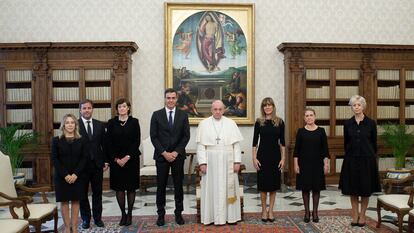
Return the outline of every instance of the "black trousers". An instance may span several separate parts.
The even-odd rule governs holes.
[[[93,218],[95,222],[101,220],[102,214],[102,194],[103,186],[102,188],[103,178],[103,169],[96,166],[94,161],[89,161],[86,170],[86,182],[84,182],[86,186],[85,189],[88,193],[89,182],[91,184],[92,194],[92,208]],[[89,200],[86,192],[85,199],[80,200],[80,211],[82,220],[89,222],[91,218],[91,210]]]
[[[156,161],[157,175],[157,192],[156,196],[157,212],[159,216],[165,216],[166,192],[166,188],[168,180],[169,173],[170,167],[174,185],[175,209],[174,214],[180,214],[183,210],[183,189],[184,167],[184,163],[185,159],[181,157],[176,160],[172,162],[160,162]]]

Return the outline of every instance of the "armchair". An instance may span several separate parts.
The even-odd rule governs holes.
[[[9,207],[10,211],[4,211],[0,212],[0,220],[15,218],[13,219],[26,219],[29,223],[35,227],[36,233],[41,233],[41,224],[47,221],[54,219],[54,232],[57,232],[57,224],[58,218],[57,205],[49,203],[45,192],[50,190],[46,187],[34,188],[30,188],[20,185],[14,185],[13,177],[9,157],[0,152],[0,203],[14,203],[13,209]],[[40,192],[43,203],[33,203],[33,194]],[[17,196],[16,188],[20,189],[26,193],[30,193],[31,196]]]
[[[0,219],[0,221],[1,231],[5,233],[30,233],[29,224],[30,223],[26,220],[16,219],[17,217],[16,212],[15,214],[14,208],[23,208],[24,204],[23,202],[19,200],[14,200],[16,201],[4,202],[0,202],[0,207],[3,206],[8,206],[9,208],[10,213],[13,217],[13,219]],[[27,209],[23,209],[24,213],[24,215],[29,216],[28,211]]]
[[[389,194],[393,189],[393,185],[410,184],[411,188],[414,180],[414,175],[411,175],[403,179],[384,179],[384,190],[385,194],[378,196],[377,203],[377,213],[378,217],[377,228],[379,228],[381,224],[381,208],[392,212],[397,214],[398,220],[398,227],[400,233],[403,231],[403,220],[404,216],[408,214],[413,207],[413,194],[414,192],[410,191],[410,194]],[[407,191],[408,186],[405,190]]]
[[[143,161],[143,167],[140,168],[140,188],[142,192],[146,192],[147,187],[152,183],[154,182],[156,175],[156,168],[155,161],[153,158],[154,152],[154,148],[151,141],[150,136],[142,141]]]

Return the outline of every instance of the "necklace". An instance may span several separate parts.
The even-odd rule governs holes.
[[[214,127],[216,135],[216,139],[215,139],[218,145],[220,143],[218,142],[222,139],[218,136],[220,136],[223,126],[223,121],[219,122],[221,123],[220,131],[217,131],[217,130],[213,117],[212,119],[213,127]]]
[[[317,126],[315,125],[311,126],[305,125],[305,129],[309,130],[307,131],[312,131],[316,130]]]
[[[125,120],[126,121],[121,121],[120,117],[118,117],[119,122],[120,120],[120,125],[122,126],[126,126],[124,125],[126,124],[128,120],[128,116]]]

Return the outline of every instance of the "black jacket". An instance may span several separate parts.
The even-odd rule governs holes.
[[[88,154],[87,158],[89,162],[93,157],[93,160],[96,164],[97,167],[104,167],[104,163],[109,162],[104,149],[105,144],[104,139],[105,141],[105,127],[103,123],[97,120],[93,119],[92,120],[92,126],[93,126],[92,130],[93,134],[92,139],[89,139],[87,132],[87,131],[83,122],[82,119],[79,119],[79,132],[83,138],[85,138],[87,142],[86,145]]]
[[[168,121],[165,108],[159,110],[154,112],[151,119],[150,131],[150,135],[152,143],[155,149],[154,152],[154,160],[162,162],[166,161],[164,157],[160,154],[165,151],[170,152],[176,151],[180,155],[177,157],[182,157],[184,160],[186,155],[185,148],[190,138],[190,129],[189,125],[188,116],[185,112],[177,108],[176,108],[175,112],[173,128],[171,129],[169,128]]]
[[[55,176],[63,178],[68,175],[76,174],[79,178],[83,175],[86,163],[87,156],[86,155],[86,146],[85,148],[86,140],[83,138],[77,139],[70,143],[64,138],[54,137],[52,141],[52,151],[51,155],[53,164],[55,169]]]

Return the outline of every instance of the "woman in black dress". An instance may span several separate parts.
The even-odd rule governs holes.
[[[121,98],[115,104],[117,116],[108,121],[107,132],[107,139],[108,151],[111,164],[110,169],[110,188],[116,191],[116,198],[121,211],[122,216],[119,225],[131,225],[132,221],[132,212],[134,204],[136,191],[139,187],[139,155],[141,154],[139,150],[140,140],[140,127],[138,119],[129,116],[131,104],[127,99]],[[128,206],[128,213],[125,212],[125,193],[126,191]]]
[[[78,218],[80,205],[80,201],[85,193],[84,188],[84,170],[87,161],[86,159],[85,140],[80,137],[78,121],[74,115],[70,114],[66,114],[63,118],[60,126],[61,136],[52,138],[52,152],[51,154],[54,167],[54,179],[56,202],[61,202],[61,211],[66,233],[77,233]],[[69,203],[71,203],[71,215],[69,212]]]
[[[339,187],[344,195],[350,195],[350,199],[352,208],[352,220],[351,225],[363,227],[366,223],[366,211],[371,193],[381,191],[381,189],[378,172],[378,166],[376,158],[377,148],[377,135],[376,122],[364,115],[363,111],[366,106],[366,100],[362,97],[358,95],[353,95],[350,100],[349,103],[355,115],[344,123],[344,140],[345,154],[340,176]],[[359,197],[361,197],[361,205],[359,213]]]
[[[328,154],[328,146],[326,133],[324,129],[315,124],[316,115],[314,109],[306,108],[304,118],[306,125],[302,128],[298,129],[296,139],[294,154],[294,168],[296,175],[296,189],[302,190],[302,196],[304,203],[305,211],[304,222],[308,223],[310,220],[310,210],[309,206],[310,196],[310,191],[312,191],[313,206],[312,217],[312,222],[319,222],[318,209],[320,195],[320,191],[326,189],[325,184],[325,175],[329,171]]]
[[[262,221],[266,222],[267,221],[273,222],[274,220],[273,209],[276,196],[276,190],[279,190],[281,185],[280,180],[285,160],[285,151],[284,124],[283,120],[276,115],[276,110],[273,98],[267,97],[262,100],[261,107],[261,116],[256,121],[254,129],[253,147],[252,154],[253,164],[257,171],[257,186],[260,193],[262,208]],[[269,193],[269,210],[266,209],[267,193]],[[257,145],[260,137],[260,142],[257,150]]]

